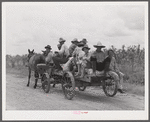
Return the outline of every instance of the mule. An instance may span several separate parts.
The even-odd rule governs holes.
[[[34,48],[31,52],[28,48],[29,55],[28,53],[28,72],[29,70],[28,81],[27,86],[29,86],[30,82],[31,75],[31,71],[34,71],[35,83],[34,88],[36,88],[38,79],[39,77],[39,73],[37,71],[37,64],[44,63],[45,63],[45,55],[43,54],[35,54],[34,52]]]

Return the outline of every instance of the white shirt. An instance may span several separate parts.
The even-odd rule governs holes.
[[[74,57],[75,55],[77,60],[83,57],[85,53],[84,52],[83,50],[82,52],[82,47],[76,47],[73,53],[73,55]]]
[[[64,56],[68,56],[69,55],[69,51],[67,46],[64,44],[61,46],[60,52],[59,50],[59,54],[63,57]]]
[[[53,52],[49,52],[45,59],[45,61],[49,63],[53,63],[52,56],[53,58]]]

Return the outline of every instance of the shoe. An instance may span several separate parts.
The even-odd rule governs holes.
[[[121,93],[125,93],[125,91],[121,89],[119,89],[117,90]]]

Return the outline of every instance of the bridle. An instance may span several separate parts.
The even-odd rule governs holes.
[[[29,52],[27,61],[29,62],[30,58],[36,53],[30,53]]]

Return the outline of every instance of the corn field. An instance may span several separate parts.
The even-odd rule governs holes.
[[[124,82],[127,82],[135,84],[139,84],[144,85],[144,70],[145,56],[144,58],[145,53],[145,49],[140,49],[140,45],[135,46],[135,45],[127,47],[124,46],[126,45],[122,45],[122,49],[119,49],[115,48],[112,44],[111,48],[115,53],[116,54],[115,57],[119,67],[120,71],[124,73],[124,75],[125,73]],[[6,68],[10,67],[13,68],[17,68],[21,69],[21,68],[26,66],[27,62],[27,54],[21,56],[19,55],[14,56],[8,55],[6,55]],[[106,54],[107,56],[107,49],[104,49],[104,51]]]

